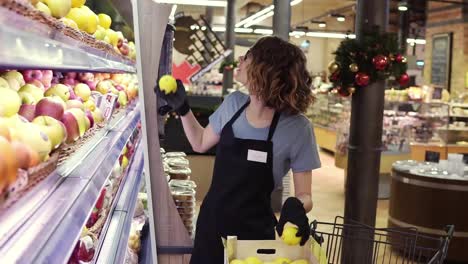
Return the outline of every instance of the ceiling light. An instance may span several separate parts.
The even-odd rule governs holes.
[[[345,20],[345,16],[340,15],[336,17],[337,21],[342,22],[346,21]]]
[[[408,6],[406,1],[400,1],[398,4],[398,10],[402,12],[404,12],[408,10]]]
[[[271,29],[256,29],[255,28],[254,33],[259,34],[267,35],[271,35],[273,34],[273,30]]]
[[[348,35],[344,33],[340,33],[324,32],[308,32],[307,31],[306,36],[310,37],[327,38],[331,38],[344,39],[348,37],[349,38],[355,38],[355,35],[353,34]]]
[[[322,28],[326,27],[326,23],[324,22],[320,22],[319,25],[320,28]]]
[[[406,42],[412,46],[415,44],[425,45],[426,44],[426,40],[425,39],[421,39],[407,38]]]
[[[272,5],[269,6],[259,11],[244,19],[239,22],[234,26],[239,27],[248,23],[263,15],[268,13],[274,9],[274,6]]]
[[[264,20],[274,15],[274,11],[271,11],[257,18],[252,21],[249,22],[244,25],[244,28],[246,28],[259,23]]]
[[[307,34],[303,31],[293,31],[288,35],[292,36],[301,37],[299,36],[304,36]]]
[[[225,27],[217,26],[213,26],[212,29],[213,32],[225,32],[226,30],[226,28]]]
[[[290,3],[291,7],[292,6],[296,5],[302,2],[302,0],[292,0]]]
[[[253,33],[254,30],[251,28],[235,28],[234,32],[235,31],[237,33]]]
[[[202,0],[195,1],[191,0],[154,0],[158,3],[172,4],[187,5],[209,6],[216,7],[226,7],[227,5],[227,1],[218,1],[212,0],[214,1]]]

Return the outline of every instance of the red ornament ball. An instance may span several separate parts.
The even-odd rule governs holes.
[[[359,86],[366,86],[368,85],[370,81],[370,77],[366,73],[360,72],[355,75],[355,83]]]
[[[375,68],[378,70],[384,70],[388,65],[388,58],[386,56],[382,55],[376,55],[372,60],[373,63]]]
[[[330,81],[334,82],[339,80],[340,76],[340,72],[338,71],[335,72],[329,77]]]
[[[398,81],[399,81],[400,86],[406,86],[409,82],[410,78],[408,74],[406,73],[405,73],[401,75]]]
[[[339,87],[341,88],[337,90],[338,94],[343,97],[347,97],[351,95],[351,94],[347,88]]]
[[[405,57],[401,54],[397,54],[399,55],[396,55],[395,59],[398,63],[402,63],[405,59]]]

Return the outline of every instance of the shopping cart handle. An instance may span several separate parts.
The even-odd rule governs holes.
[[[446,231],[448,236],[451,238],[453,235],[455,226],[453,225],[448,225],[445,227],[445,231]]]

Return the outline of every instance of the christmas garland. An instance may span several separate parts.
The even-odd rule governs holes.
[[[364,33],[361,42],[354,39],[347,39],[341,42],[338,48],[335,52],[335,60],[328,65],[328,69],[330,73],[330,80],[334,86],[334,91],[343,96],[348,96],[354,93],[358,89],[362,88],[378,80],[398,81],[399,85],[403,87],[407,85],[409,81],[409,77],[406,71],[407,69],[406,58],[402,55],[398,45],[396,34],[379,32],[378,27],[372,30]]]

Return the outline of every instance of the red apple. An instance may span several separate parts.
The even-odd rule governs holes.
[[[63,101],[58,97],[52,96],[54,97],[46,97],[42,99],[37,103],[35,115],[38,116],[49,116],[55,119],[60,120],[62,117],[65,110],[65,105]]]
[[[89,72],[85,73],[79,73],[78,75],[78,79],[83,82],[88,81],[93,81],[94,79],[94,74]]]
[[[63,80],[63,84],[68,85],[66,86],[71,86],[73,87],[78,83],[76,79],[70,78],[66,78]]]
[[[86,227],[89,228],[93,226],[95,224],[99,217],[99,210],[96,208],[94,208],[86,224]]]
[[[53,71],[51,70],[43,70],[42,73],[43,75],[41,81],[46,89],[47,89],[52,86],[51,85],[51,84],[53,76]]]
[[[70,100],[74,100],[78,98],[75,93],[72,87],[73,86],[68,86],[69,88],[70,97],[69,98]]]
[[[129,53],[129,48],[128,44],[124,43],[119,47],[119,49],[122,55],[127,56]]]
[[[19,168],[26,169],[28,169],[31,162],[32,155],[33,149],[24,143],[19,141],[15,140],[11,142],[11,145],[14,149]]]
[[[43,77],[43,75],[41,71],[39,70],[26,70],[22,72],[23,76],[24,79],[26,83],[30,83],[35,80],[41,80]]]
[[[97,201],[95,207],[99,210],[101,209],[103,204],[106,193],[106,188],[103,188]]]
[[[68,72],[65,74],[66,78],[76,79],[78,75],[78,73],[76,72]]]
[[[94,118],[91,111],[90,110],[86,110],[85,115],[86,113],[86,116],[88,119],[90,123],[90,127],[91,129],[94,125]]]
[[[97,83],[98,82],[94,80],[92,81],[85,81],[85,82],[89,87],[91,91],[97,90],[96,89]]]
[[[116,87],[115,88],[119,91],[124,91],[125,90],[124,87],[118,84],[114,86]]]
[[[65,126],[67,133],[67,137],[66,141],[67,143],[71,143],[77,140],[80,136],[80,130],[78,122],[73,113],[66,111],[65,111],[61,120],[61,121]]]
[[[35,115],[35,113],[36,105],[27,104],[22,104],[18,113],[20,115],[25,118],[30,122],[34,119]]]
[[[91,237],[90,236],[86,236],[82,238],[81,238],[79,242],[80,244],[77,256],[80,263],[83,262],[91,262],[94,256],[95,252],[94,246],[95,247],[94,243]]]

